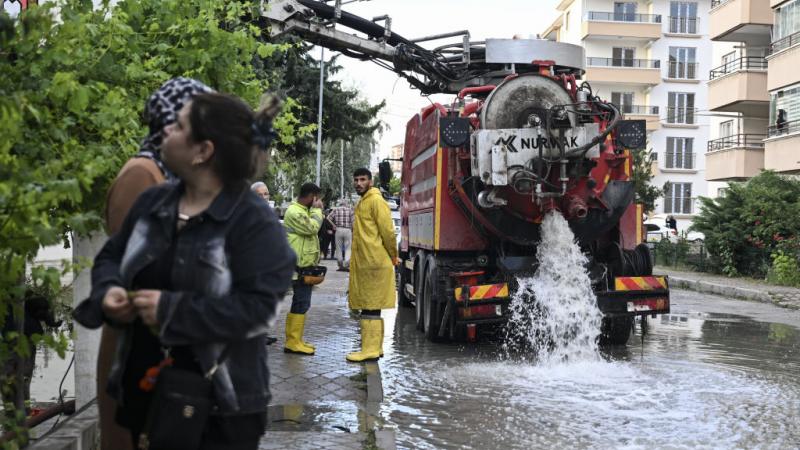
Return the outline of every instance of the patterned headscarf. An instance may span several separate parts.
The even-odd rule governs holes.
[[[167,81],[149,97],[145,106],[144,117],[149,127],[149,134],[142,142],[139,153],[135,156],[153,160],[168,180],[173,178],[161,159],[160,148],[163,138],[163,129],[168,125],[176,121],[178,113],[191,97],[203,93],[215,92],[211,88],[199,81],[187,78],[177,77]]]

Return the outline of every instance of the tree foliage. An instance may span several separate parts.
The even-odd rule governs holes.
[[[324,140],[333,142],[343,140],[347,142],[359,137],[368,137],[381,130],[383,124],[377,118],[380,111],[385,105],[385,101],[373,105],[365,101],[358,90],[346,87],[334,77],[343,69],[337,63],[338,55],[324,65],[323,114],[322,128]],[[310,55],[311,45],[299,43],[296,38],[290,37],[283,42],[290,45],[285,52],[277,52],[262,61],[264,68],[277,74],[272,89],[284,96],[292,98],[304,107],[297,111],[297,118],[303,124],[318,124],[319,78],[319,61]],[[279,151],[288,157],[299,159],[316,153],[316,134],[311,134],[288,145],[278,145]]]
[[[635,194],[635,202],[643,205],[643,212],[646,214],[654,210],[656,200],[663,194],[662,190],[650,184],[653,177],[652,168],[654,160],[654,155],[651,151],[641,150],[631,150],[632,158],[632,169],[631,180],[634,184]]]
[[[800,234],[797,227],[800,222],[800,181],[780,176],[772,172],[766,171],[744,183],[732,183],[723,196],[715,199],[701,198],[701,211],[694,219],[692,229],[705,233],[705,243],[717,270],[730,276],[739,274],[760,277],[766,276],[773,267],[792,267],[792,260],[796,263],[800,253]],[[784,258],[774,261],[777,257],[789,255],[789,259]]]
[[[238,95],[253,106],[274,81],[274,74],[254,69],[254,61],[285,51],[291,46],[266,43],[261,30],[249,18],[257,14],[257,5],[251,2],[202,0],[122,0],[112,7],[107,0],[94,9],[91,0],[61,0],[25,10],[13,20],[0,12],[0,165],[0,312],[12,303],[16,312],[21,311],[20,303],[25,287],[25,271],[40,247],[65,242],[67,232],[85,233],[99,227],[107,187],[125,160],[135,153],[147,129],[140,118],[146,97],[164,81],[177,75],[198,78],[220,91]],[[289,145],[315,128],[292,114],[301,108],[290,98],[283,113],[276,122],[282,145]],[[39,286],[58,286],[61,273],[55,268],[32,267],[30,283]],[[23,348],[25,337],[6,334],[0,346],[0,358],[5,362],[14,348]]]

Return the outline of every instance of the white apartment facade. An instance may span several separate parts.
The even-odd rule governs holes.
[[[648,148],[655,156],[653,185],[666,188],[665,195],[658,200],[654,214],[672,215],[677,219],[679,230],[687,229],[698,210],[698,196],[707,196],[707,183],[705,179],[705,151],[708,138],[709,120],[707,104],[707,78],[712,62],[712,46],[708,36],[708,14],[711,0],[681,1],[659,0],[646,1],[578,0],[564,0],[557,6],[561,14],[543,34],[543,38],[584,46],[586,55],[586,73],[583,78],[588,81],[597,95],[618,105],[629,119],[646,119],[648,132]]]

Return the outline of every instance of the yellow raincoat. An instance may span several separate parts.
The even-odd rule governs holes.
[[[373,310],[394,308],[396,300],[394,267],[392,262],[397,256],[397,246],[393,223],[389,207],[377,188],[371,188],[361,199],[356,206],[354,217],[349,286],[349,308],[354,309],[364,309]]]

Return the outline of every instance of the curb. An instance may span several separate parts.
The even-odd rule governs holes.
[[[696,280],[673,276],[669,276],[670,283],[671,287],[705,293],[717,295],[729,298],[766,303],[787,309],[800,310],[800,303],[789,298],[784,294],[719,284],[706,281]]]

